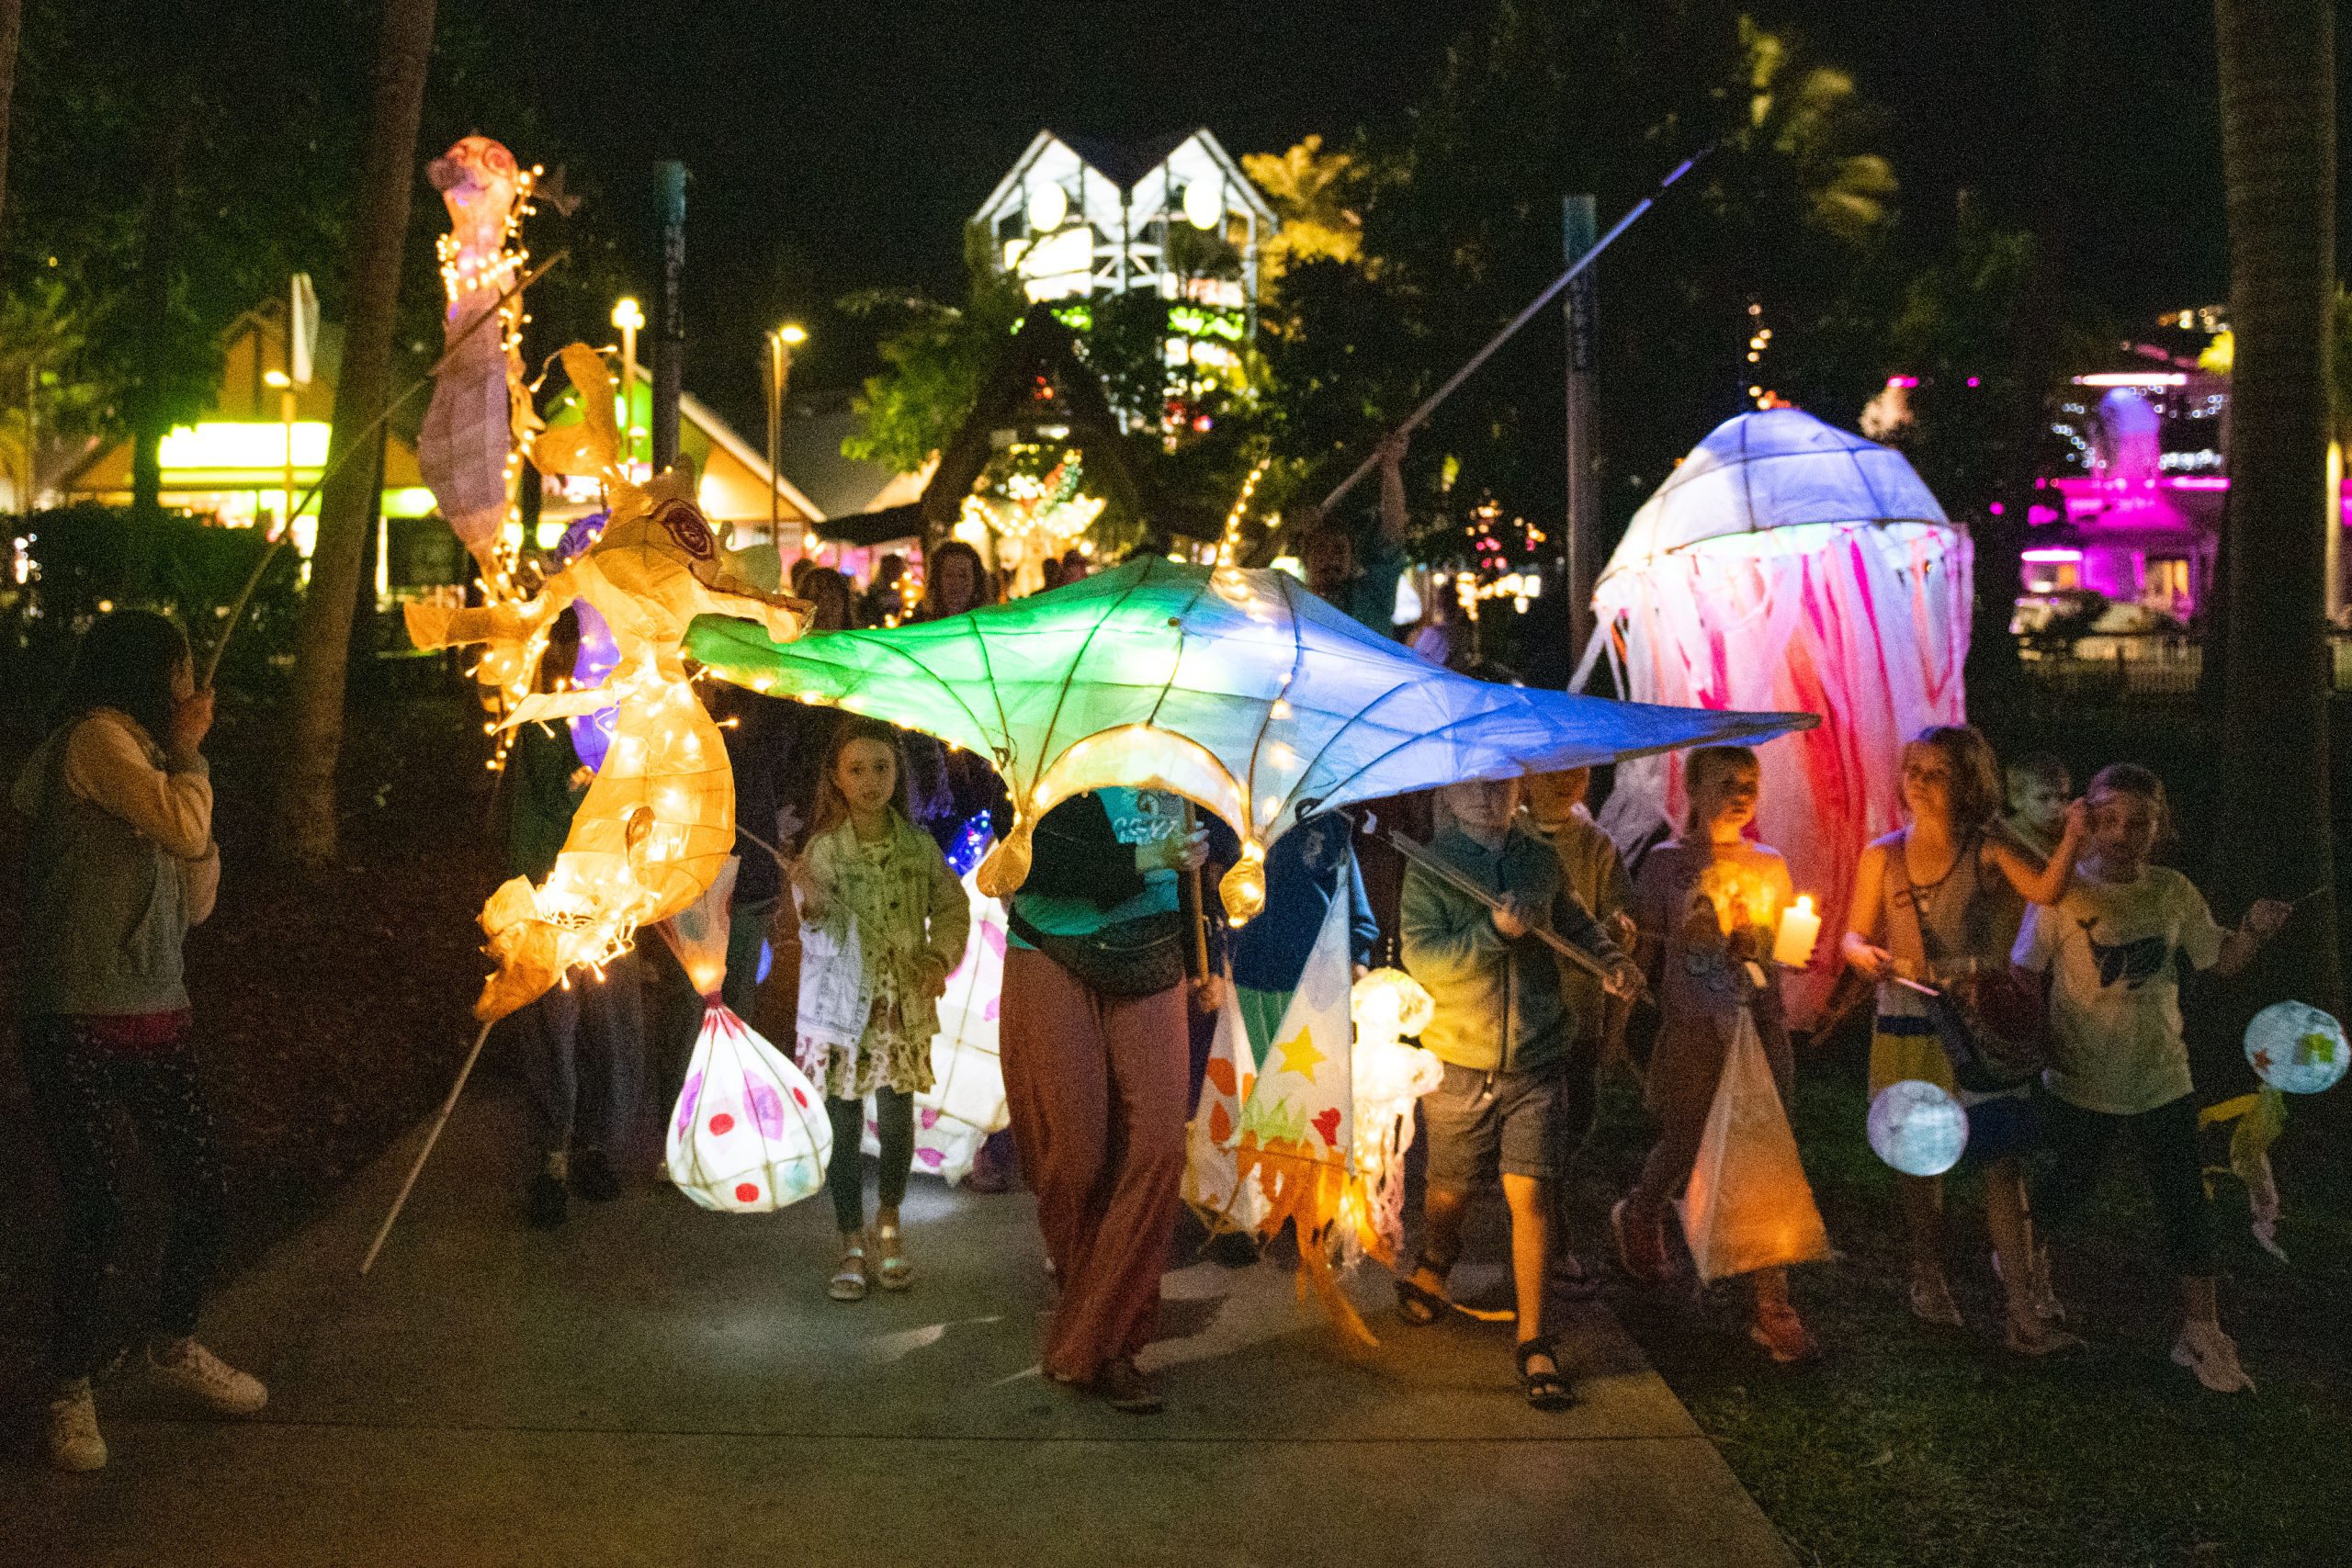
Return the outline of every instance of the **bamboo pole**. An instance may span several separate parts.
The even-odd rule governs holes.
[[[1497,897],[1399,830],[1391,829],[1383,836],[1411,863],[1495,912],[1503,907]],[[1577,966],[1606,983],[1613,973],[1608,965],[1544,925],[1530,922],[1529,931]]]
[[[1600,240],[1585,252],[1399,423],[1315,509],[1317,515],[1326,514],[1377,465],[1383,447],[1406,436],[1426,421],[1450,395],[1577,277],[1628,229],[1640,220],[1664,193],[1714,150],[1711,145],[1677,164],[1659,183],[1657,188],[1625,213]]]
[[[484,1021],[458,1073],[432,1123],[425,1139],[357,1270],[363,1278],[369,1272],[413,1190],[452,1112],[484,1045],[493,1021]]]

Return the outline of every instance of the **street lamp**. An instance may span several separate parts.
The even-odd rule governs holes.
[[[612,324],[623,333],[623,370],[620,393],[621,404],[622,457],[624,471],[629,473],[634,461],[633,392],[637,371],[636,333],[646,323],[639,302],[632,297],[624,297],[616,304],[611,316]]]
[[[770,472],[770,542],[776,552],[779,574],[783,571],[781,548],[779,452],[783,405],[791,366],[791,349],[808,339],[804,328],[789,321],[766,333],[765,380],[767,396],[767,462]]]
[[[290,373],[286,369],[271,368],[264,372],[264,384],[278,391],[284,446],[280,528],[290,531],[295,501],[294,481],[293,434],[296,398]]]

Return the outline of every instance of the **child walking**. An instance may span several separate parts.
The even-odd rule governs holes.
[[[914,1096],[933,1087],[932,1042],[939,1028],[936,1003],[963,952],[970,925],[967,899],[933,840],[913,824],[905,807],[905,779],[896,731],[876,720],[846,719],[834,733],[820,772],[811,837],[794,874],[803,926],[823,933],[823,946],[839,951],[854,938],[862,971],[854,979],[861,996],[870,996],[861,1032],[852,1043],[811,1029],[812,987],[803,982],[799,1064],[825,1094],[834,1144],[827,1176],[841,1235],[841,1256],[828,1292],[838,1302],[860,1301],[875,1278],[888,1290],[904,1290],[911,1283],[912,1265],[904,1254],[899,1213],[914,1153]],[[879,1202],[870,1246],[877,1257],[869,1274],[864,1202],[865,1099],[875,1098],[880,1141]]]
[[[2285,922],[2291,907],[2277,900],[2257,900],[2237,931],[2218,927],[2202,895],[2177,870],[2150,864],[2149,854],[2168,823],[2164,787],[2153,772],[2128,762],[2100,770],[2088,789],[2089,848],[2060,899],[2031,911],[2012,956],[2018,968],[2049,979],[2054,1062],[2044,1080],[2051,1096],[2048,1141],[2056,1162],[2037,1199],[2047,1222],[2062,1224],[2092,1190],[2110,1146],[2120,1138],[2132,1144],[2163,1227],[2166,1254],[2180,1282],[2185,1316],[2171,1358],[2215,1393],[2251,1391],[2233,1341],[2219,1325],[2211,1226],[2197,1144],[2197,1110],[2178,1000],[2177,953],[2200,970],[2236,974]]]
[[[1986,1224],[2007,1300],[2004,1339],[2012,1352],[2035,1357],[2080,1347],[2080,1340],[2052,1325],[2058,1311],[2031,1234],[2022,1161],[2040,1128],[2030,1084],[1995,1093],[1973,1093],[1960,1086],[1922,999],[1895,977],[1942,985],[2005,965],[2029,904],[2052,902],[2064,890],[2084,835],[2085,813],[2060,801],[2057,833],[2048,861],[2014,840],[1997,820],[1999,780],[1991,746],[1973,728],[1938,725],[1906,745],[1902,755],[1901,788],[1909,825],[1868,845],[1860,862],[1842,953],[1858,973],[1877,983],[1876,1020],[1868,1074],[1871,1096],[1901,1080],[1930,1081],[1955,1096],[1970,1114],[1967,1156],[1983,1168]],[[1957,1328],[1963,1323],[1945,1274],[1941,1178],[1899,1177],[1913,1263],[1908,1298],[1914,1314],[1932,1325]]]
[[[48,1441],[52,1461],[68,1471],[96,1471],[107,1462],[89,1380],[107,1356],[100,1308],[107,1278],[116,1267],[126,1211],[125,1169],[114,1114],[126,1114],[168,1191],[170,1214],[147,1360],[158,1378],[222,1414],[251,1415],[266,1402],[262,1382],[228,1366],[191,1337],[221,1254],[228,1191],[220,1152],[198,1075],[182,960],[185,933],[211,912],[220,877],[209,768],[198,748],[212,722],[212,693],[196,690],[187,640],[173,622],[148,611],[116,611],[85,635],[67,689],[62,720],[33,755],[14,788],[13,804],[28,823],[21,978],[23,1059],[32,1106],[64,1190],[62,1228],[53,1273]]]
[[[1543,1322],[1566,1075],[1578,1025],[1563,1001],[1562,960],[1532,932],[1544,925],[1610,965],[1610,993],[1628,997],[1639,987],[1632,964],[1566,886],[1558,854],[1517,823],[1521,782],[1514,779],[1447,785],[1440,796],[1453,823],[1432,841],[1430,852],[1499,901],[1492,907],[1415,863],[1406,872],[1399,908],[1404,967],[1430,992],[1436,1010],[1420,1041],[1444,1064],[1442,1083],[1419,1100],[1428,1137],[1424,1225],[1419,1258],[1396,1286],[1400,1314],[1408,1324],[1427,1325],[1449,1305],[1444,1280],[1461,1252],[1463,1223],[1474,1186],[1497,1168],[1510,1218],[1511,1258],[1518,1309],[1516,1361],[1525,1397],[1536,1409],[1565,1409],[1573,1398]]]
[[[1750,1015],[1785,1107],[1792,1092],[1793,1065],[1770,938],[1771,923],[1791,899],[1792,882],[1781,853],[1743,836],[1756,814],[1761,783],[1758,759],[1748,747],[1721,746],[1694,750],[1685,765],[1689,808],[1683,833],[1654,849],[1643,861],[1633,890],[1638,959],[1650,978],[1663,1015],[1646,1078],[1645,1100],[1660,1129],[1635,1186],[1611,1212],[1620,1263],[1629,1276],[1646,1284],[1663,1282],[1670,1272],[1663,1225],[1668,1202],[1690,1177],[1741,1013]],[[1786,1269],[1775,1267],[1750,1273],[1754,1301],[1751,1337],[1779,1363],[1795,1363],[1817,1353],[1815,1342],[1790,1301]]]
[[[1529,829],[1556,852],[1568,889],[1620,946],[1630,952],[1636,938],[1630,912],[1632,884],[1617,849],[1586,807],[1592,772],[1589,767],[1529,775],[1525,783],[1524,820]],[[1564,994],[1577,1029],[1567,1059],[1560,1134],[1564,1162],[1572,1163],[1590,1135],[1597,1116],[1599,1075],[1605,1058],[1623,1050],[1628,1007],[1607,996],[1599,978],[1578,968],[1566,967],[1562,974]],[[1598,1281],[1572,1248],[1563,1246],[1556,1261],[1569,1294],[1581,1300],[1597,1293]],[[1568,1198],[1564,1169],[1559,1196],[1565,1207]]]
[[[2010,833],[2037,856],[2046,859],[2054,854],[2065,826],[2072,794],[2071,775],[2064,762],[2048,753],[2036,753],[2010,761],[2004,770],[2007,808],[2003,819]]]

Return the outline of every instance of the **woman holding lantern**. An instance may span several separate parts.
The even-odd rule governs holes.
[[[1969,1154],[1983,1165],[1988,1233],[2007,1296],[2006,1343],[2019,1355],[2041,1356],[2076,1347],[2081,1341],[2052,1325],[2061,1314],[2048,1288],[2045,1260],[2033,1243],[2021,1161],[2036,1133],[2030,1081],[1997,1093],[1974,1094],[1960,1088],[1922,996],[1902,982],[1941,984],[1977,973],[2004,974],[2028,904],[2049,904],[2064,891],[2086,828],[2083,803],[2069,806],[2056,850],[2043,863],[1998,822],[2004,794],[1993,749],[1976,729],[1941,725],[1925,731],[1903,750],[1901,788],[1910,825],[1869,844],[1860,859],[1842,950],[1848,963],[1879,987],[1868,1084],[1873,1099],[1892,1083],[1911,1078],[1936,1084],[1959,1100],[1970,1116]],[[1912,1257],[1909,1299],[1914,1315],[1941,1327],[1962,1325],[1944,1270],[1941,1178],[1899,1177]]]

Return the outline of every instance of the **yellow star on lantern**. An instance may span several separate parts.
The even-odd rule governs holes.
[[[1316,1066],[1327,1057],[1312,1045],[1310,1027],[1304,1026],[1292,1040],[1277,1043],[1276,1047],[1281,1058],[1279,1070],[1295,1073],[1311,1079]]]

